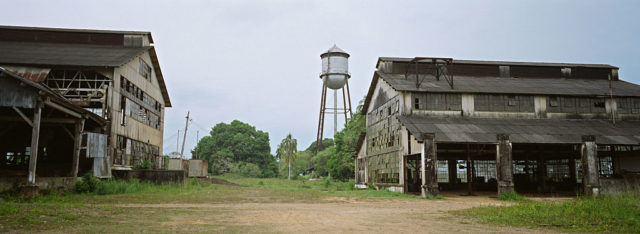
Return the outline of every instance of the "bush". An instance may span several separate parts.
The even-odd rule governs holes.
[[[77,193],[91,193],[95,191],[100,181],[98,178],[93,176],[93,172],[89,172],[85,173],[80,180],[76,182],[74,190]]]
[[[370,190],[376,190],[376,189],[375,185],[371,184],[370,184],[366,187]]]
[[[149,170],[153,169],[153,163],[147,160],[144,161],[136,164],[133,167],[134,170]]]
[[[262,176],[262,172],[258,165],[251,163],[246,163],[243,162],[235,164],[234,165],[232,169],[232,173],[236,173],[247,177],[252,177],[256,178]]]
[[[331,180],[328,176],[327,179],[326,177],[323,184],[324,188],[329,188],[329,187],[331,184]]]
[[[354,190],[355,188],[355,183],[353,181],[349,181],[346,186],[347,186],[347,190]]]
[[[498,199],[504,201],[522,201],[526,200],[526,199],[514,191],[509,191],[511,192],[507,192],[500,194]]]

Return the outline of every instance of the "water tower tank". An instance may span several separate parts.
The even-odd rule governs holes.
[[[322,60],[322,72],[320,76],[324,83],[328,88],[336,90],[342,88],[345,84],[347,79],[351,77],[348,71],[348,59],[350,55],[335,45],[320,56]]]

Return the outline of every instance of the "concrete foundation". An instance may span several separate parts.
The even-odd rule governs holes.
[[[151,182],[157,184],[164,184],[169,183],[184,184],[188,175],[184,171],[180,170],[113,170],[112,174],[114,178],[126,180],[137,179],[143,182]]]

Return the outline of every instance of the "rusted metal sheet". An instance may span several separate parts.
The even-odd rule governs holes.
[[[45,80],[51,69],[49,68],[30,67],[22,66],[3,66],[6,70],[15,74],[31,81],[39,83]]]

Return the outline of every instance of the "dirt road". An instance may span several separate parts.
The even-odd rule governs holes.
[[[387,199],[371,199],[359,200],[343,198],[333,198],[325,199],[316,203],[251,203],[217,204],[124,204],[120,207],[148,210],[152,210],[152,214],[159,215],[170,213],[176,213],[176,209],[185,211],[165,217],[159,224],[168,230],[191,232],[209,232],[213,231],[232,232],[301,233],[461,233],[484,233],[549,232],[545,230],[536,230],[472,223],[452,216],[446,211],[461,209],[483,205],[506,205],[506,203],[496,201],[485,196],[471,197],[450,196],[443,200],[409,200]]]

